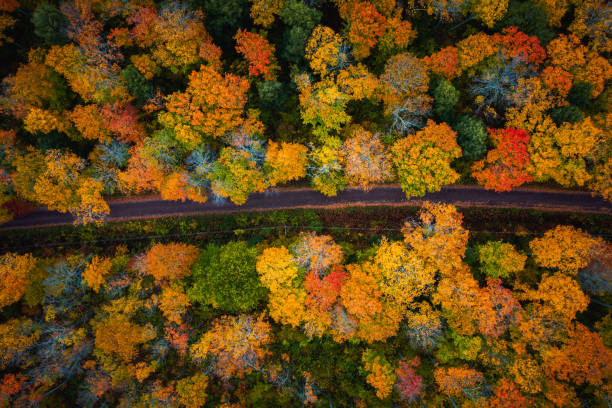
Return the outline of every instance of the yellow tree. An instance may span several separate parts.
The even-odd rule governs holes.
[[[534,259],[540,266],[548,268],[556,269],[562,272],[574,275],[581,269],[585,268],[597,255],[601,248],[605,248],[605,243],[602,238],[595,238],[580,229],[569,226],[558,226],[553,229],[548,231],[540,238],[533,239],[530,243],[530,247],[533,253]]]
[[[250,16],[255,24],[260,25],[267,28],[274,22],[275,18],[284,5],[284,0],[250,0],[251,6]]]
[[[208,384],[208,378],[205,374],[197,373],[192,376],[183,378],[177,381],[176,388],[179,403],[187,408],[199,408],[205,405],[207,397],[206,391]]]
[[[297,143],[291,143],[283,142],[279,143],[269,140],[265,159],[264,168],[267,178],[268,184],[273,186],[301,179],[306,176],[307,158],[307,147]]]
[[[407,245],[412,248],[423,258],[443,274],[448,274],[461,267],[468,239],[468,231],[462,227],[462,216],[453,205],[425,202],[419,214],[419,219],[406,222],[402,231],[404,235],[404,240]]]
[[[323,78],[337,70],[345,68],[349,65],[349,58],[346,46],[341,37],[330,28],[323,26],[317,26],[313,31],[307,44],[305,52],[311,68],[314,72]]]
[[[19,301],[26,291],[29,283],[30,276],[36,267],[36,259],[30,254],[21,255],[10,252],[0,256],[0,309]]]
[[[383,238],[374,258],[374,261],[380,273],[380,288],[385,295],[391,298],[393,302],[403,306],[410,307],[415,298],[426,294],[433,286],[435,282],[435,270],[433,266],[426,262],[414,251],[408,250],[403,242],[390,242]]]
[[[137,355],[137,347],[141,344],[156,338],[156,332],[152,325],[142,326],[137,325],[131,322],[127,316],[123,314],[115,314],[95,324],[94,330],[95,340],[95,347],[99,349],[104,353],[108,355],[115,355],[124,361],[129,362]]]
[[[202,336],[200,340],[191,346],[191,356],[197,362],[203,361],[207,357],[211,357],[213,362],[213,372],[225,381],[229,380],[233,376],[241,377],[254,369],[259,369],[268,353],[267,347],[272,341],[270,325],[261,318],[248,315],[231,316],[225,315],[213,321],[211,328]]]
[[[422,196],[427,192],[439,191],[444,185],[453,183],[459,178],[459,174],[451,168],[451,162],[461,156],[461,150],[456,141],[456,133],[446,123],[438,124],[428,119],[427,125],[424,129],[395,142],[391,149],[391,154],[400,184],[407,197]]]
[[[350,137],[344,141],[341,152],[342,162],[347,181],[351,185],[356,185],[367,191],[371,184],[383,183],[391,178],[392,174],[391,165],[385,147],[379,138],[378,134],[374,134],[358,126],[352,133]]]
[[[300,325],[304,317],[304,310],[306,293],[299,283],[302,274],[288,249],[283,246],[266,248],[258,257],[256,268],[263,286],[267,288],[270,292],[268,306],[271,317],[276,321],[282,324],[286,324],[296,327]]]

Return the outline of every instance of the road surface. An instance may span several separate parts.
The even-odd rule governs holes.
[[[210,202],[202,204],[189,201],[183,202],[165,201],[156,196],[150,197],[137,197],[130,199],[111,200],[109,204],[112,211],[106,221],[121,221],[134,219],[219,213],[261,211],[301,208],[332,208],[352,206],[368,206],[385,205],[402,206],[419,205],[424,201],[452,203],[460,207],[486,207],[509,208],[612,214],[612,203],[607,202],[600,197],[594,197],[585,192],[571,192],[548,190],[524,189],[503,193],[498,193],[475,186],[452,186],[444,188],[440,192],[430,193],[423,197],[408,200],[399,187],[395,185],[373,187],[369,192],[351,188],[344,190],[335,197],[327,197],[311,189],[305,188],[290,188],[252,195],[244,205],[237,206],[228,201],[221,204]],[[29,228],[57,225],[72,224],[73,220],[71,215],[43,209],[38,209],[21,218],[15,219],[1,226],[0,229]]]

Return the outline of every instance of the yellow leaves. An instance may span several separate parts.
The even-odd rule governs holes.
[[[454,270],[461,269],[462,259],[465,252],[469,233],[461,224],[463,217],[453,205],[425,202],[419,214],[419,221],[406,222],[402,231],[404,235],[404,240],[406,244],[417,252],[421,258],[422,257],[432,264],[444,275],[452,274]]]
[[[523,270],[527,257],[516,250],[512,244],[506,243],[499,241],[490,241],[485,244],[480,246],[478,249],[479,260],[486,275],[493,278],[501,277],[508,278],[514,274]]]
[[[588,307],[589,301],[589,297],[584,294],[579,285],[573,278],[562,273],[556,273],[553,275],[544,275],[538,287],[537,291],[530,292],[529,296],[532,300],[541,302],[543,309],[546,313],[550,313],[552,317],[557,316],[564,320],[568,321],[575,318],[576,313],[584,311]]]
[[[380,83],[377,77],[369,72],[367,68],[362,64],[358,64],[339,71],[336,79],[339,89],[343,92],[349,95],[355,100],[366,99],[373,97],[380,87]]]
[[[178,396],[178,402],[186,408],[200,408],[205,404],[207,396],[206,391],[208,383],[208,377],[202,373],[197,373],[192,376],[177,380],[176,389]]]
[[[347,56],[344,51],[342,38],[329,27],[321,26],[317,26],[313,31],[309,40],[306,46],[306,57],[309,61],[311,69],[323,78],[339,67],[342,67],[347,61]]]
[[[251,8],[250,15],[253,20],[254,24],[260,25],[267,28],[274,22],[275,17],[282,8],[284,4],[284,0],[250,0],[251,4]]]
[[[380,140],[378,134],[372,135],[372,133],[360,127],[354,130],[352,134],[343,144],[341,153],[341,157],[348,184],[356,185],[367,191],[371,184],[382,183],[392,178],[392,171],[390,162],[385,147]]]
[[[272,292],[276,292],[286,286],[291,286],[294,279],[298,277],[298,266],[293,260],[292,254],[283,246],[279,248],[275,247],[266,248],[258,258],[256,268],[261,280],[262,284]]]
[[[423,196],[426,192],[437,191],[444,185],[453,183],[459,178],[459,174],[451,168],[451,161],[461,156],[461,150],[456,141],[456,133],[446,123],[438,124],[428,119],[427,125],[424,129],[395,142],[391,149],[391,153],[401,187],[408,197],[415,196]]]
[[[424,260],[417,255],[415,251],[409,251],[402,242],[390,242],[383,238],[375,256],[374,261],[380,272],[380,285],[384,294],[388,296],[396,303],[405,306],[410,306],[414,299],[427,293],[427,289],[433,287],[435,274],[435,269],[430,264],[425,264]]]
[[[529,358],[520,358],[515,360],[510,369],[510,373],[513,377],[514,381],[519,387],[523,391],[530,394],[536,394],[542,391],[543,372],[536,360]]]
[[[211,329],[202,336],[201,340],[191,346],[192,358],[202,361],[208,355],[215,355],[214,373],[226,381],[233,376],[241,377],[252,369],[260,366],[264,358],[268,355],[267,346],[272,340],[270,325],[261,318],[256,318],[249,315],[229,316],[225,315],[213,321]]]
[[[494,43],[490,39],[488,35],[480,31],[479,33],[471,35],[457,43],[458,56],[459,60],[459,70],[462,71],[472,67],[482,61],[486,58],[493,55],[497,52],[497,48]]]
[[[100,257],[96,255],[91,260],[83,272],[82,276],[85,284],[97,293],[105,281],[105,277],[111,272],[112,264],[112,260],[107,258]]]
[[[297,264],[293,261],[293,257],[286,248],[283,246],[266,248],[258,257],[256,268],[263,286],[269,289],[270,293],[268,307],[270,315],[275,321],[295,327],[299,326],[304,318],[304,309],[306,293],[303,289],[296,287],[296,280],[299,276],[299,270]]]
[[[21,255],[10,252],[0,256],[0,310],[5,307],[19,301],[26,291],[29,283],[30,276],[36,267],[36,259],[30,254]]]
[[[597,254],[605,245],[603,239],[599,238],[594,238],[589,234],[579,229],[569,226],[558,226],[553,229],[546,232],[542,238],[535,238],[529,243],[535,260],[540,266],[548,268],[556,269],[564,273],[573,275],[577,274],[579,270],[586,267]]]
[[[499,20],[505,15],[507,8],[508,4],[508,0],[477,0],[472,6],[474,13],[482,20],[484,24],[490,28],[492,28],[498,20]]]
[[[33,134],[39,132],[47,134],[53,131],[65,132],[69,127],[67,121],[58,114],[52,111],[42,109],[33,107],[28,112],[24,120],[24,126],[27,131]]]
[[[0,13],[0,46],[1,46],[7,43],[12,43],[13,39],[5,34],[4,31],[12,27],[12,26],[18,21],[6,13]]]
[[[264,166],[268,181],[271,186],[301,179],[306,176],[307,156],[307,147],[297,143],[291,143],[283,142],[279,143],[269,140],[266,155],[266,160]]]

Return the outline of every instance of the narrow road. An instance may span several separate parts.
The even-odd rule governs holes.
[[[498,193],[474,186],[455,186],[447,187],[438,192],[428,194],[422,198],[407,199],[398,185],[376,186],[368,192],[350,188],[340,193],[335,197],[327,197],[308,188],[297,189],[293,188],[281,189],[267,193],[253,194],[243,206],[237,206],[228,201],[221,204],[210,202],[203,204],[188,201],[184,202],[165,201],[155,197],[147,197],[110,201],[111,212],[106,221],[121,221],[135,219],[217,213],[261,211],[301,208],[332,208],[336,207],[385,205],[402,206],[419,205],[425,200],[455,204],[460,207],[488,207],[530,209],[557,211],[612,214],[612,203],[607,202],[600,197],[592,197],[589,193],[528,189],[517,190],[505,193]],[[1,226],[0,229],[29,228],[56,225],[70,224],[74,221],[71,215],[43,209],[38,209],[21,218],[15,219]]]

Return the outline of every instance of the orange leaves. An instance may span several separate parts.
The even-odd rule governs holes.
[[[156,244],[147,252],[143,262],[146,273],[153,275],[157,282],[168,281],[170,282],[179,280],[191,274],[191,267],[197,258],[199,253],[199,249],[193,246],[181,243],[171,243],[169,244]]]
[[[88,265],[83,272],[83,280],[85,284],[96,292],[99,292],[100,287],[104,284],[106,276],[111,272],[112,264],[112,260],[107,258],[103,258],[98,256],[94,256]]]
[[[188,146],[194,147],[201,142],[204,136],[219,137],[236,128],[243,122],[242,116],[249,84],[246,79],[231,74],[221,75],[210,66],[201,66],[199,71],[193,71],[189,77],[189,83],[186,92],[177,92],[168,96],[166,106],[167,112],[160,113],[159,119],[162,124],[175,130],[177,139]]]
[[[468,393],[481,384],[484,379],[482,374],[476,370],[463,366],[465,367],[439,367],[434,370],[434,378],[441,392],[448,396],[459,396],[464,392]]]
[[[318,235],[314,233],[302,233],[297,243],[292,249],[295,255],[295,259],[297,263],[305,268],[309,271],[313,271],[321,273],[327,271],[333,264],[341,264],[344,256],[341,247],[333,241],[332,236],[322,235]]]
[[[247,60],[249,64],[249,74],[255,76],[261,75],[265,80],[273,80],[275,76],[273,72],[274,48],[267,40],[258,34],[249,32],[245,30],[239,30],[234,37],[236,44],[236,51],[243,55]]]
[[[428,67],[428,69],[437,74],[443,76],[450,81],[460,75],[458,53],[458,49],[453,46],[449,46],[429,56],[426,56],[423,60]]]
[[[36,266],[36,259],[30,254],[21,255],[14,253],[6,253],[0,257],[0,310],[5,307],[19,301],[26,291],[29,283],[30,276]]]
[[[492,189],[496,191],[509,191],[513,188],[521,185],[534,179],[527,171],[530,162],[530,158],[527,149],[529,142],[529,134],[523,130],[510,128],[506,129],[489,129],[490,136],[495,142],[496,148],[488,152],[486,159],[480,161],[475,163],[472,168],[474,177],[488,189]]]
[[[151,58],[160,66],[167,68],[176,73],[180,72],[183,67],[198,63],[202,57],[214,66],[219,65],[220,50],[214,44],[203,23],[204,16],[201,10],[193,10],[188,6],[178,2],[172,2],[161,8],[159,12],[153,7],[145,7],[137,9],[127,20],[133,25],[131,32],[135,39],[136,43],[142,47],[151,47]]]
[[[424,202],[418,220],[406,222],[402,231],[405,243],[431,264],[444,275],[452,274],[454,270],[460,269],[468,240],[468,231],[461,225],[463,217],[453,205]]]
[[[363,59],[369,56],[371,48],[377,44],[379,39],[383,34],[385,30],[386,21],[385,17],[378,12],[373,4],[365,1],[359,1],[351,4],[348,19],[350,22],[348,33],[348,38],[354,47],[354,55],[357,60]]]
[[[95,327],[95,347],[107,354],[115,354],[124,361],[128,362],[136,356],[137,352],[137,346],[155,338],[156,334],[153,325],[141,326],[131,323],[127,317],[121,314],[116,314],[98,323]]]
[[[271,186],[301,179],[306,176],[307,156],[307,147],[297,143],[291,143],[283,142],[279,143],[269,140],[266,155],[264,167],[268,181]]]
[[[170,322],[179,325],[183,324],[182,315],[186,313],[187,309],[191,304],[182,287],[174,284],[163,289],[159,299],[160,303],[159,307],[166,319]]]
[[[365,371],[368,373],[366,379],[369,384],[376,389],[376,394],[378,398],[383,399],[387,398],[391,394],[396,377],[393,367],[391,365],[383,355],[378,353],[371,349],[366,349],[362,355],[362,359]]]
[[[596,386],[600,386],[608,380],[612,374],[612,353],[604,344],[602,338],[599,334],[592,332],[582,324],[577,323],[570,333],[570,339],[560,348],[548,348],[543,353],[543,368],[548,376],[557,378],[562,381],[573,382],[579,385],[586,383]]]

